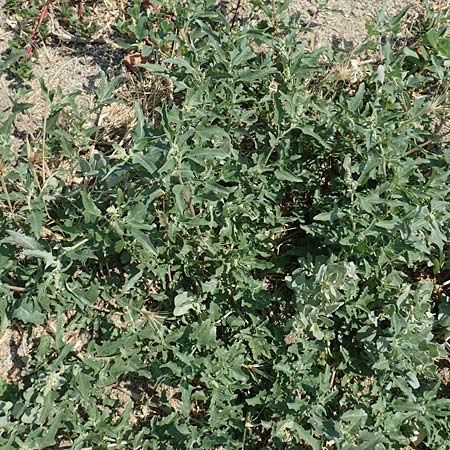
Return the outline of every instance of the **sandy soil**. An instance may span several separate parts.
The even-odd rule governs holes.
[[[324,11],[316,6],[318,2],[315,0],[293,0],[292,7],[306,16],[310,16],[311,26],[314,28],[316,36],[316,45],[324,45],[331,43],[339,46],[343,44],[352,46],[356,45],[362,41],[366,35],[366,22],[377,15],[383,4],[383,0],[329,0],[326,11]],[[387,0],[387,15],[391,16],[397,13],[406,6],[410,5],[410,10],[413,15],[423,4],[423,0]]]
[[[64,93],[79,91],[83,92],[80,98],[81,103],[88,104],[94,91],[98,87],[102,71],[110,78],[119,74],[123,69],[122,65],[123,53],[109,38],[115,15],[118,9],[117,4],[107,6],[108,14],[102,14],[102,5],[105,10],[107,0],[100,0],[93,12],[93,20],[100,24],[100,32],[101,38],[94,36],[94,43],[70,42],[78,38],[67,33],[60,26],[51,11],[48,17],[48,22],[52,24],[53,34],[45,42],[39,41],[38,50],[33,56],[32,61],[33,78],[21,86],[16,77],[9,73],[0,74],[0,111],[7,111],[11,105],[11,91],[20,86],[30,89],[30,93],[20,101],[36,104],[23,116],[16,121],[16,133],[20,142],[26,134],[32,139],[42,126],[43,116],[47,109],[41,94],[39,79],[42,79],[49,90],[53,90],[60,87]],[[9,41],[14,35],[14,31],[21,29],[20,17],[6,14],[5,0],[0,0],[0,54],[2,58],[7,54],[9,47]]]

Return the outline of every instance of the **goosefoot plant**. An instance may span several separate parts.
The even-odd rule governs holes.
[[[403,450],[412,445],[423,449],[448,450],[450,402],[448,385],[450,308],[449,303],[450,148],[447,137],[450,46],[447,11],[428,8],[404,29],[405,10],[388,20],[382,10],[369,28],[370,36],[357,50],[333,52],[329,47],[309,51],[299,17],[292,16],[288,3],[253,2],[259,22],[234,26],[211,0],[160,1],[157,8],[142,8],[140,2],[131,2],[126,19],[117,21],[123,47],[137,49],[149,60],[140,69],[170,80],[174,95],[156,110],[155,120],[137,103],[132,142],[103,151],[85,146],[95,131],[73,99],[49,93],[50,113],[46,120],[45,144],[53,170],[43,183],[32,174],[35,164],[21,151],[4,177],[13,211],[1,208],[0,275],[1,342],[8,342],[10,367],[0,382],[0,443],[3,448],[227,449]],[[95,107],[111,102],[115,84],[102,83]],[[4,128],[2,151],[8,148],[8,130]]]

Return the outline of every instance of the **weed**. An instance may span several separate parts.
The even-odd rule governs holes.
[[[114,83],[104,82],[90,111],[77,108],[75,97],[47,91],[50,109],[41,138],[29,143],[28,155],[44,150],[43,157],[31,160],[23,152],[7,162],[13,170],[3,171],[0,255],[1,328],[20,330],[26,344],[18,383],[0,382],[0,443],[6,448],[49,448],[63,442],[70,448],[167,449],[305,448],[310,449],[402,449],[412,444],[447,450],[450,402],[442,385],[442,363],[448,356],[449,301],[448,297],[449,249],[450,147],[442,131],[447,123],[450,44],[445,12],[429,8],[413,27],[414,39],[400,47],[399,28],[405,11],[389,20],[381,13],[370,29],[369,39],[357,50],[335,52],[327,48],[308,52],[298,19],[289,14],[288,3],[253,2],[259,23],[232,26],[212,0],[190,0],[186,2],[131,2],[127,16],[117,21],[122,46],[142,55],[140,69],[170,81],[174,99],[149,112],[138,103],[132,138],[108,155],[96,148],[95,114],[113,100]],[[7,149],[11,123],[7,118],[1,132]]]

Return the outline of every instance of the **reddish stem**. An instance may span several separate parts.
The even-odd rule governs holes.
[[[149,0],[143,0],[142,5],[144,7],[148,7],[154,11],[156,11],[160,9],[160,5],[158,5],[154,3]]]
[[[32,53],[34,47],[36,42],[37,42],[39,31],[42,25],[44,19],[48,12],[50,0],[47,0],[42,9],[39,16],[37,24],[30,38],[30,43],[27,48],[26,50],[26,54],[29,55]]]
[[[84,1],[80,0],[78,2],[78,13],[79,21],[82,25],[83,21],[83,2]]]

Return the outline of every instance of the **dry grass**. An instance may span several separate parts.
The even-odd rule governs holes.
[[[99,132],[96,138],[99,144],[110,145],[115,142],[121,146],[130,139],[130,132],[136,124],[135,105],[138,104],[142,110],[146,118],[154,122],[155,118],[155,109],[164,102],[172,102],[172,97],[173,87],[169,81],[153,74],[150,72],[139,72],[135,74],[131,72],[126,73],[123,78],[120,86],[115,95],[117,101],[103,108],[98,121]]]

